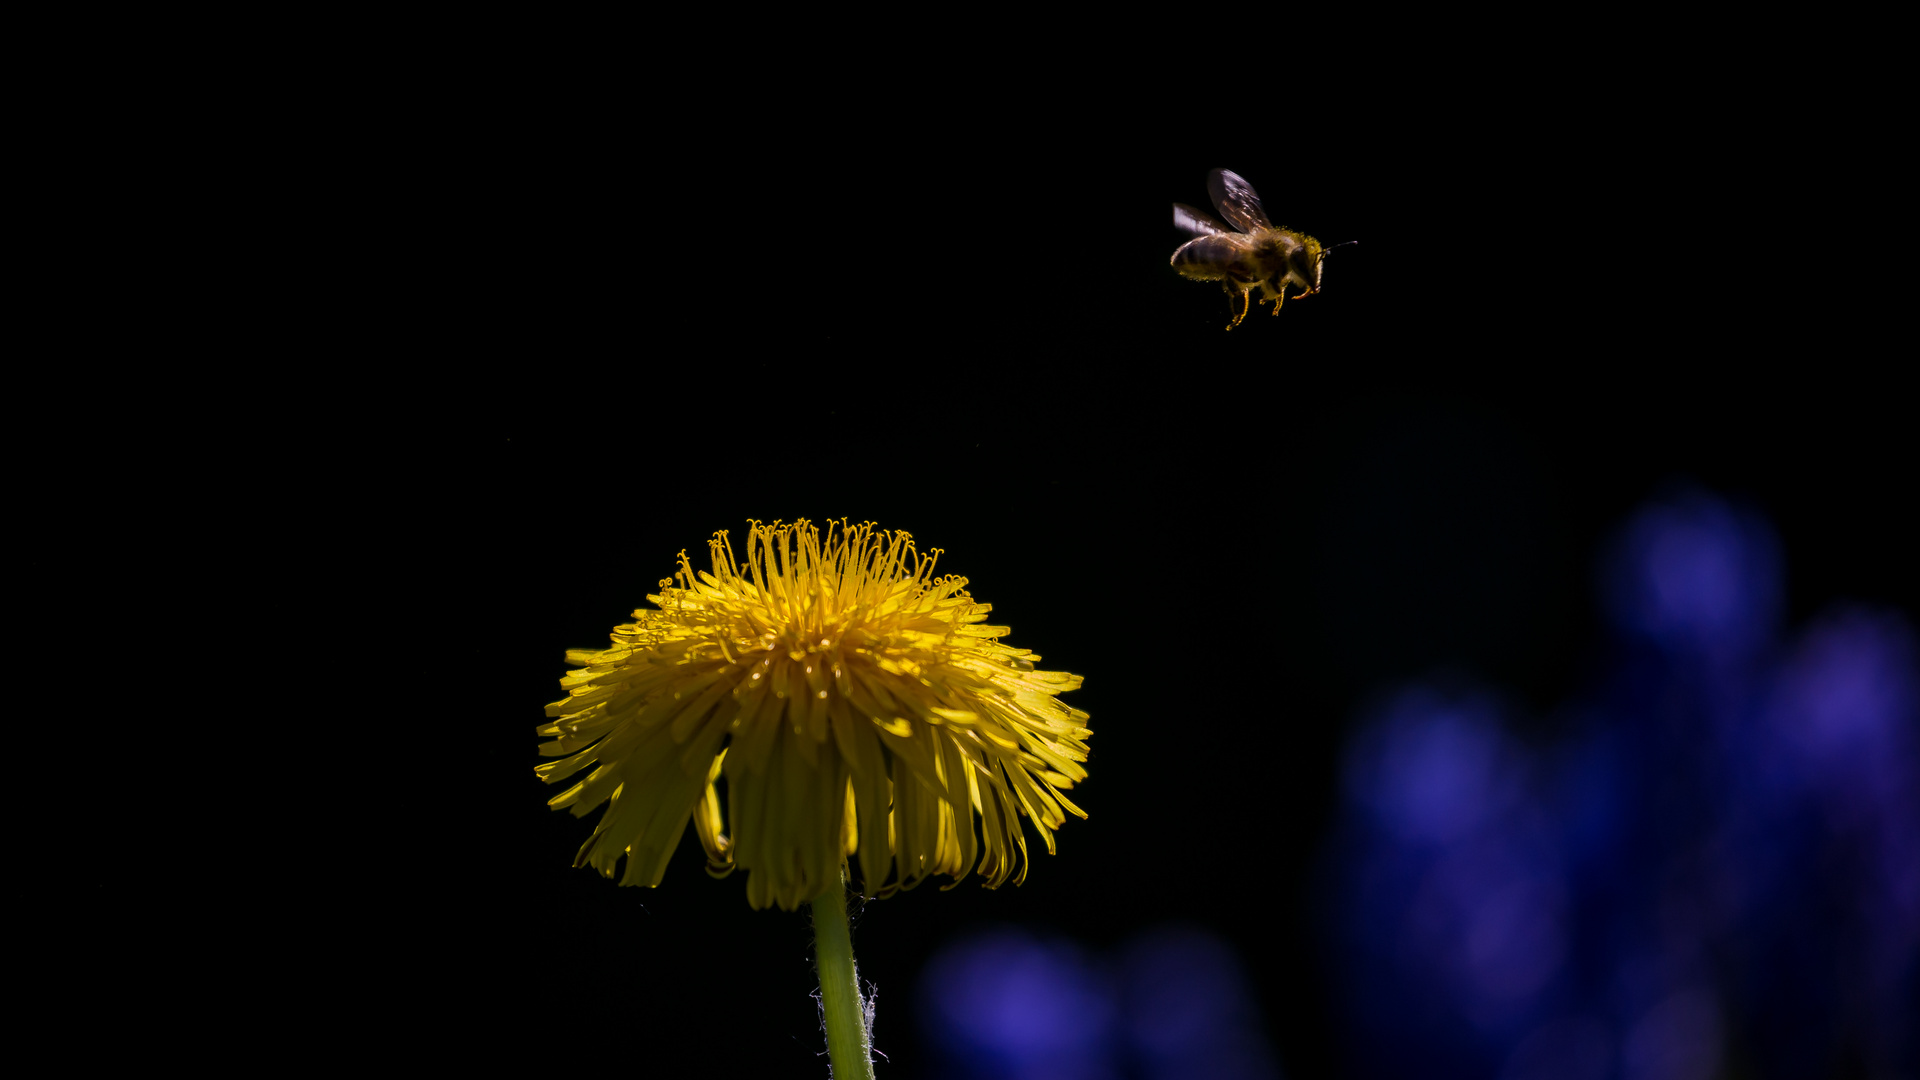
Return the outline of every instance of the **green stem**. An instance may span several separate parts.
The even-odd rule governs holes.
[[[816,938],[815,949],[833,1080],[874,1080],[870,1036],[858,983],[848,921],[844,882],[837,880],[812,901],[811,908]]]

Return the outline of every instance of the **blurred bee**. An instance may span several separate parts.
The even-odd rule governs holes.
[[[1271,225],[1253,188],[1239,174],[1217,168],[1208,175],[1208,187],[1214,206],[1238,231],[1234,231],[1201,210],[1179,203],[1173,203],[1174,227],[1195,237],[1176,249],[1170,263],[1182,276],[1198,280],[1220,280],[1228,296],[1232,318],[1227,330],[1239,325],[1249,309],[1253,288],[1259,287],[1262,303],[1273,300],[1275,316],[1280,312],[1289,284],[1301,289],[1295,299],[1319,292],[1323,260],[1330,251],[1356,241],[1325,248],[1313,236]]]

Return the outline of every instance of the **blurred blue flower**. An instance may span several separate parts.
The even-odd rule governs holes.
[[[1734,1068],[1761,1076],[1912,1075],[1920,978],[1920,649],[1909,621],[1891,613],[1835,608],[1790,643],[1780,639],[1783,557],[1767,522],[1708,493],[1689,490],[1637,511],[1606,548],[1598,581],[1618,641],[1592,689],[1559,711],[1561,736],[1535,758],[1510,736],[1492,699],[1412,688],[1362,718],[1344,757],[1345,804],[1330,860],[1330,920],[1355,1070],[1364,1075],[1547,1077],[1599,1080],[1706,1080]]]
[[[1489,698],[1448,699],[1436,690],[1417,686],[1394,698],[1359,728],[1344,759],[1343,780],[1348,800],[1366,811],[1372,827],[1409,845],[1444,844],[1459,840],[1516,805],[1523,766],[1503,734],[1496,709]]]
[[[1602,599],[1617,631],[1672,653],[1746,653],[1767,642],[1776,630],[1782,595],[1782,558],[1777,537],[1765,520],[1702,491],[1686,491],[1639,510],[1612,540],[1602,564]]]
[[[1076,945],[1060,940],[1042,940],[1014,927],[987,930],[950,944],[930,961],[920,982],[922,1025],[945,1052],[951,1077],[1001,1077],[1016,1080],[1118,1080],[1114,1040],[1116,996],[1108,978],[1093,969]]]
[[[1863,826],[1910,791],[1920,730],[1920,678],[1916,674],[1916,646],[1912,629],[1900,615],[1841,608],[1822,617],[1803,637],[1784,664],[1767,711],[1768,736],[1780,758],[1772,763],[1774,780],[1804,787],[1823,803],[1835,830]]]
[[[1745,1007],[1763,1021],[1758,1039],[1776,1058],[1801,1060],[1811,1070],[1829,1065],[1847,1031],[1863,1059],[1887,1071],[1915,1065],[1913,1010],[1920,999],[1920,757],[1920,653],[1911,624],[1896,614],[1843,606],[1818,618],[1786,656],[1741,760],[1741,771],[1718,833],[1737,896],[1741,948],[1734,950]],[[1790,1040],[1782,1031],[1819,1032],[1821,1040]]]
[[[982,930],[949,942],[930,962],[920,982],[921,1022],[930,1043],[941,1050],[941,1075],[953,1080],[1070,1080],[1102,1078],[1152,1080],[1277,1080],[1279,1074],[1258,1010],[1234,952],[1222,941],[1198,927],[1172,926],[1147,931],[1124,946],[1113,964],[1089,958],[1077,945],[1010,927]]]
[[[1354,1025],[1353,1050],[1371,1075],[1484,1076],[1496,1074],[1513,1042],[1544,1020],[1567,956],[1568,888],[1553,829],[1532,789],[1531,757],[1503,731],[1499,708],[1490,697],[1415,687],[1386,702],[1361,723],[1343,763],[1346,806],[1334,848],[1346,862],[1338,872],[1333,899],[1342,951],[1338,968]]]

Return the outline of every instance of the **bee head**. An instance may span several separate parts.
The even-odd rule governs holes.
[[[1315,243],[1316,253],[1314,259],[1312,276],[1314,291],[1319,291],[1323,270],[1324,260],[1333,250],[1358,243],[1358,241],[1349,241],[1319,250],[1317,242]]]
[[[1303,283],[1312,282],[1312,290],[1317,291],[1319,276],[1319,260],[1322,254],[1318,242],[1307,236],[1301,245],[1295,248],[1288,254],[1287,263],[1290,278]]]

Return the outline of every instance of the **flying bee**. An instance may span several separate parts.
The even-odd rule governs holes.
[[[1260,289],[1262,303],[1271,300],[1278,315],[1290,284],[1299,288],[1296,299],[1319,292],[1324,259],[1330,251],[1357,241],[1326,248],[1315,238],[1270,223],[1252,186],[1230,170],[1216,169],[1209,173],[1208,187],[1215,208],[1240,231],[1234,231],[1205,212],[1178,202],[1173,204],[1174,226],[1195,237],[1176,249],[1170,263],[1182,276],[1198,280],[1220,280],[1228,296],[1232,315],[1228,331],[1239,325],[1248,311],[1254,287]]]

